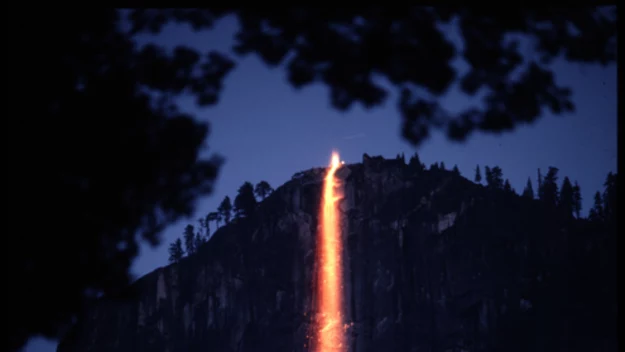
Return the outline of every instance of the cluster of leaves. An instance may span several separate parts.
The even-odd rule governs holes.
[[[216,212],[210,212],[204,217],[199,219],[199,230],[196,232],[192,224],[187,225],[183,234],[183,239],[178,238],[169,245],[169,262],[174,263],[179,262],[185,255],[191,255],[197,252],[201,245],[205,243],[209,240],[211,235],[210,226],[211,222],[215,222],[217,229],[218,229],[222,220],[228,225],[232,219],[238,219],[252,216],[255,209],[259,202],[263,200],[273,192],[273,189],[267,181],[261,181],[254,186],[250,182],[245,182],[238,190],[233,206],[229,196],[226,196],[220,204]]]

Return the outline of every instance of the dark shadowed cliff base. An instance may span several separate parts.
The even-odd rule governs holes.
[[[345,197],[340,206],[344,219],[345,267],[345,311],[353,325],[348,332],[350,351],[616,351],[616,252],[614,227],[568,216],[538,200],[523,198],[507,191],[480,186],[449,170],[422,170],[420,165],[365,156],[362,164],[346,165],[336,173],[344,182]],[[130,288],[127,298],[106,298],[93,306],[61,343],[58,351],[306,351],[310,317],[314,314],[315,242],[323,169],[314,169],[296,175],[259,205],[252,217],[223,226],[197,254],[144,276]]]

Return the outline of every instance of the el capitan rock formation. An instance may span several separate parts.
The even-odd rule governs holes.
[[[585,220],[566,217],[538,201],[480,186],[448,170],[424,170],[400,160],[364,156],[362,163],[343,166],[337,171],[345,196],[340,205],[343,218],[345,315],[350,326],[346,333],[350,351],[526,351],[531,350],[616,351],[616,273],[614,234]],[[314,311],[315,251],[319,204],[325,169],[314,169],[296,174],[259,205],[254,215],[220,228],[198,253],[177,263],[160,268],[136,281],[130,289],[135,298],[123,300],[105,298],[93,305],[61,343],[58,351],[306,351]]]

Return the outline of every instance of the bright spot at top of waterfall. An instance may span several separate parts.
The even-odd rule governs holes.
[[[331,162],[331,166],[332,168],[336,168],[338,167],[340,162],[339,161],[339,157],[338,152],[334,151],[332,153]]]

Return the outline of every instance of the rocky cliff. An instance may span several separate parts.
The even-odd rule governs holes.
[[[363,156],[363,163],[343,166],[336,175],[343,183],[345,196],[340,205],[343,218],[345,297],[350,351],[498,351],[616,350],[616,291],[615,266],[611,236],[584,220],[570,219],[536,201],[478,185],[448,170],[426,171],[402,161]],[[319,204],[324,168],[298,173],[259,205],[255,215],[220,228],[198,254],[144,276],[131,287],[134,299],[104,298],[94,305],[59,346],[60,351],[306,351],[314,308],[315,250]]]

